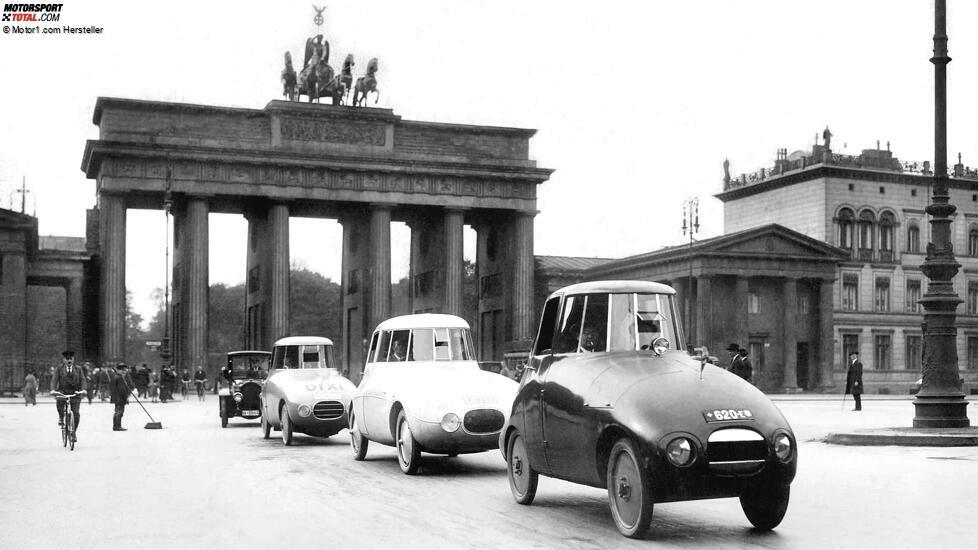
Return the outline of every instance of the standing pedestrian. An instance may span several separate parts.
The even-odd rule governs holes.
[[[109,398],[109,394],[111,379],[111,375],[107,366],[103,366],[98,375],[96,381],[98,385],[99,396],[100,402],[104,402]]]
[[[143,363],[136,371],[132,377],[135,383],[138,395],[138,397],[147,398],[147,393],[149,381],[149,369],[146,363]]]
[[[730,343],[726,349],[730,355],[730,362],[727,368],[728,371],[739,376],[741,359],[739,354],[740,346],[735,343]]]
[[[25,378],[23,391],[25,400],[25,407],[30,404],[31,405],[36,406],[36,396],[39,385],[35,376],[33,370],[29,370]]]
[[[151,398],[153,403],[156,403],[159,395],[160,379],[158,373],[151,371],[149,375],[148,392],[149,397]]]
[[[112,379],[111,386],[111,401],[115,406],[113,418],[113,431],[127,431],[121,424],[125,408],[128,402],[128,398],[132,390],[131,380],[128,374],[128,367],[125,363],[121,363],[116,368],[116,376]]]
[[[748,355],[748,350],[744,348],[740,348],[738,352],[738,370],[736,374],[748,382],[752,383],[752,364]]]
[[[94,392],[94,379],[96,370],[93,368],[93,364],[87,360],[83,366],[83,372],[86,383],[86,395],[89,405],[91,405]]]
[[[861,395],[863,392],[863,366],[858,357],[858,351],[852,350],[849,355],[850,362],[848,367],[845,393],[852,393],[855,403],[855,407],[852,411],[861,411]]]

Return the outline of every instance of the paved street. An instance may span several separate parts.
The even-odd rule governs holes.
[[[816,441],[832,430],[909,425],[914,411],[909,399],[865,400],[862,414],[840,409],[840,401],[788,398],[778,401],[801,441],[799,473],[792,487],[792,502],[784,523],[772,533],[754,533],[735,499],[656,505],[651,532],[643,542],[620,537],[609,514],[605,491],[542,478],[535,503],[527,508],[512,501],[501,456],[497,451],[453,458],[425,457],[422,475],[408,478],[399,471],[393,448],[371,445],[366,462],[352,461],[345,431],[328,440],[298,436],[298,445],[286,449],[279,439],[262,440],[257,423],[232,420],[229,428],[221,430],[215,395],[206,400],[147,405],[165,430],[143,430],[147,418],[134,403],[126,411],[127,432],[111,432],[112,406],[107,403],[83,404],[77,451],[62,449],[53,402],[27,408],[15,399],[0,399],[0,476],[8,497],[0,501],[0,549],[69,547],[74,548],[320,548],[388,547],[425,548],[963,548],[974,546],[974,499],[978,494],[978,448],[840,447]],[[63,495],[71,508],[56,504]]]

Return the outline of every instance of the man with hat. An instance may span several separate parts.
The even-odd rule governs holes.
[[[858,357],[858,351],[852,350],[849,355],[849,365],[847,373],[847,377],[845,393],[852,393],[855,403],[855,407],[852,411],[861,411],[861,395],[863,392],[863,366]]]
[[[726,370],[739,375],[740,365],[740,359],[739,352],[740,346],[735,343],[730,343],[726,349],[730,354],[730,363]]]
[[[112,379],[111,386],[111,401],[115,407],[113,418],[113,431],[127,431],[122,427],[121,423],[125,407],[128,403],[128,398],[131,392],[132,384],[128,373],[129,371],[128,365],[121,363],[116,368],[117,375]]]
[[[52,390],[67,395],[85,391],[87,385],[81,368],[74,365],[74,351],[67,350],[62,353],[63,360],[62,365],[55,369],[52,380]],[[71,409],[74,415],[74,427],[77,440],[77,430],[80,420],[80,410],[81,396],[77,395],[69,399]],[[61,425],[64,413],[65,399],[56,399],[56,405],[58,413],[59,425]]]

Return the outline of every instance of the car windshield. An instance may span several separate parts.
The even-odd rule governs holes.
[[[671,349],[684,349],[682,332],[672,295],[662,294],[616,293],[593,293],[581,295],[572,295],[565,298],[562,314],[557,321],[554,345],[554,353],[573,353],[648,350],[657,338],[667,338]]]
[[[464,328],[419,328],[407,330],[384,331],[380,338],[380,348],[377,361],[384,362],[475,361],[475,356],[469,330]]]
[[[273,350],[272,369],[302,369],[335,368],[332,345],[290,345],[276,346]]]
[[[266,378],[270,360],[270,355],[266,353],[260,354],[245,354],[233,355],[228,357],[228,362],[231,372],[231,376],[235,379],[262,379]]]

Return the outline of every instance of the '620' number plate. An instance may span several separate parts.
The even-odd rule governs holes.
[[[750,410],[746,409],[718,409],[714,410],[703,411],[703,415],[707,423],[728,421],[747,420],[753,420],[753,416]]]

